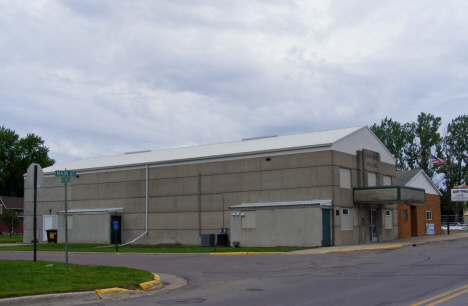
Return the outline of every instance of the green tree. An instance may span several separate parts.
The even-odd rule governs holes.
[[[430,114],[421,113],[418,117],[416,122],[401,124],[391,119],[386,118],[382,120],[380,125],[374,124],[370,128],[374,133],[382,142],[392,154],[395,157],[397,170],[423,169],[427,173],[429,177],[433,176],[435,169],[431,167],[430,160],[431,154],[440,155],[441,150],[442,138],[438,131],[441,124],[441,118]]]
[[[386,117],[386,118],[381,121],[380,126],[374,123],[370,128],[373,132],[396,159],[396,164],[397,170],[407,170],[405,160],[404,150],[406,143],[406,131],[403,125]]]
[[[408,159],[414,162],[410,165],[410,169],[416,169],[418,168],[424,170],[431,179],[436,171],[434,167],[431,167],[430,159],[432,154],[441,156],[442,138],[439,132],[439,129],[441,125],[441,117],[436,117],[431,114],[426,114],[423,112],[418,117],[417,122],[411,124],[411,133],[409,130],[407,134],[414,134],[418,140],[416,144],[416,150],[410,152],[414,155],[410,155],[407,151]]]
[[[19,217],[18,217],[16,212],[14,210],[8,209],[3,212],[3,213],[0,220],[3,223],[8,227],[10,233],[10,237],[11,239],[11,234],[13,230],[19,227],[20,223]]]
[[[445,197],[443,197],[445,205],[449,205],[450,201],[450,189],[456,185],[464,185],[468,184],[468,143],[466,140],[468,133],[468,115],[463,115],[456,118],[449,123],[447,127],[447,131],[445,137],[444,136],[442,155],[447,163],[444,165],[440,166],[439,173],[444,174],[444,185],[441,189]],[[463,209],[462,205],[456,205],[455,213],[463,213]]]
[[[0,195],[18,197],[22,197],[24,193],[24,180],[23,176],[27,171],[27,169],[31,163],[37,163],[43,167],[48,167],[53,165],[56,161],[48,156],[49,150],[45,145],[41,137],[34,134],[29,134],[25,137],[21,138],[14,131],[3,126],[0,129]]]

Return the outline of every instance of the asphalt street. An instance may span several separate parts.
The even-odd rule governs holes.
[[[315,254],[210,255],[206,254],[133,254],[69,253],[69,263],[92,265],[124,266],[147,270],[151,272],[172,275],[187,281],[187,285],[174,290],[156,291],[139,295],[125,296],[116,299],[95,301],[85,300],[63,300],[60,305],[185,305],[189,304],[210,305],[419,305],[468,305],[468,247],[468,238],[385,250]],[[0,259],[32,259],[32,253],[14,252],[0,252]],[[65,255],[58,253],[38,253],[38,260],[63,261]],[[50,301],[41,301],[36,305],[51,305]]]

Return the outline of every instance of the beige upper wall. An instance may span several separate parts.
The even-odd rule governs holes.
[[[395,158],[391,154],[380,141],[372,132],[369,128],[365,127],[340,140],[335,142],[332,146],[332,150],[350,154],[355,155],[357,150],[367,149],[373,151],[380,153],[381,162],[395,165]]]

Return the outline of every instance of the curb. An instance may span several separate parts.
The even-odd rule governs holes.
[[[0,305],[25,305],[29,304],[33,302],[45,301],[61,299],[78,298],[84,298],[91,301],[95,299],[97,301],[100,299],[112,296],[116,294],[145,292],[162,288],[163,284],[159,275],[153,273],[154,277],[154,281],[144,282],[139,285],[142,290],[131,290],[120,288],[114,288],[104,289],[92,291],[74,292],[64,293],[56,293],[39,295],[16,297],[0,299]]]
[[[163,284],[159,276],[158,275],[153,273],[154,279],[154,280],[142,283],[139,284],[140,289],[134,290],[119,288],[118,287],[105,289],[95,290],[95,293],[100,297],[108,295],[137,292],[153,290],[161,288]]]
[[[334,250],[326,251],[319,254],[335,253],[354,252],[370,251],[385,250],[401,248],[404,246],[400,244],[401,245],[396,245],[384,247],[368,248],[358,248],[354,249],[338,250]]]
[[[287,252],[224,252],[222,253],[209,253],[209,255],[259,255],[272,254],[270,255],[281,254],[287,254]]]

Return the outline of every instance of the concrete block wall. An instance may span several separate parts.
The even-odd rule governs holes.
[[[223,224],[223,207],[224,209],[224,227],[230,227],[229,206],[252,202],[285,201],[320,199],[329,199],[333,196],[334,174],[331,164],[333,155],[330,151],[277,155],[229,160],[166,166],[149,166],[148,234],[136,242],[146,244],[169,243],[199,244],[199,220],[201,220],[201,233],[216,233]],[[72,178],[68,186],[68,209],[89,208],[112,208],[123,207],[123,241],[127,242],[141,235],[145,230],[145,206],[146,170],[144,166],[139,168],[94,172],[78,172],[79,178]],[[59,177],[47,176],[38,194],[37,226],[39,241],[42,234],[42,215],[64,210],[64,187]],[[25,187],[25,232],[24,241],[30,241],[32,237],[32,205],[27,205],[27,201],[32,201],[32,190]],[[201,211],[199,214],[199,188],[201,188]],[[224,208],[222,198],[220,193],[224,193]]]
[[[220,227],[226,227],[230,227],[229,207],[243,203],[310,200],[317,199],[332,199],[333,206],[354,208],[352,200],[352,190],[339,188],[339,167],[351,168],[353,188],[357,183],[356,156],[333,151],[319,151],[314,152],[289,154],[277,153],[267,156],[174,165],[150,166],[149,170],[148,207],[148,233],[135,243],[145,244],[174,243],[191,244],[199,244],[199,233],[217,233]],[[68,209],[89,208],[124,208],[122,220],[124,242],[130,241],[142,234],[145,230],[146,218],[145,214],[146,168],[113,169],[108,171],[78,172],[79,177],[71,179],[68,188]],[[41,242],[42,228],[42,215],[64,210],[64,186],[58,177],[48,176],[38,194],[38,238]],[[25,230],[24,241],[29,242],[32,238],[32,189],[25,187]],[[356,234],[338,234],[339,226],[331,225],[335,244],[350,244],[356,242]],[[394,176],[394,167],[384,165],[380,168],[388,175]],[[338,220],[332,218],[332,222],[338,224]],[[222,197],[220,193],[224,193],[224,207]]]

